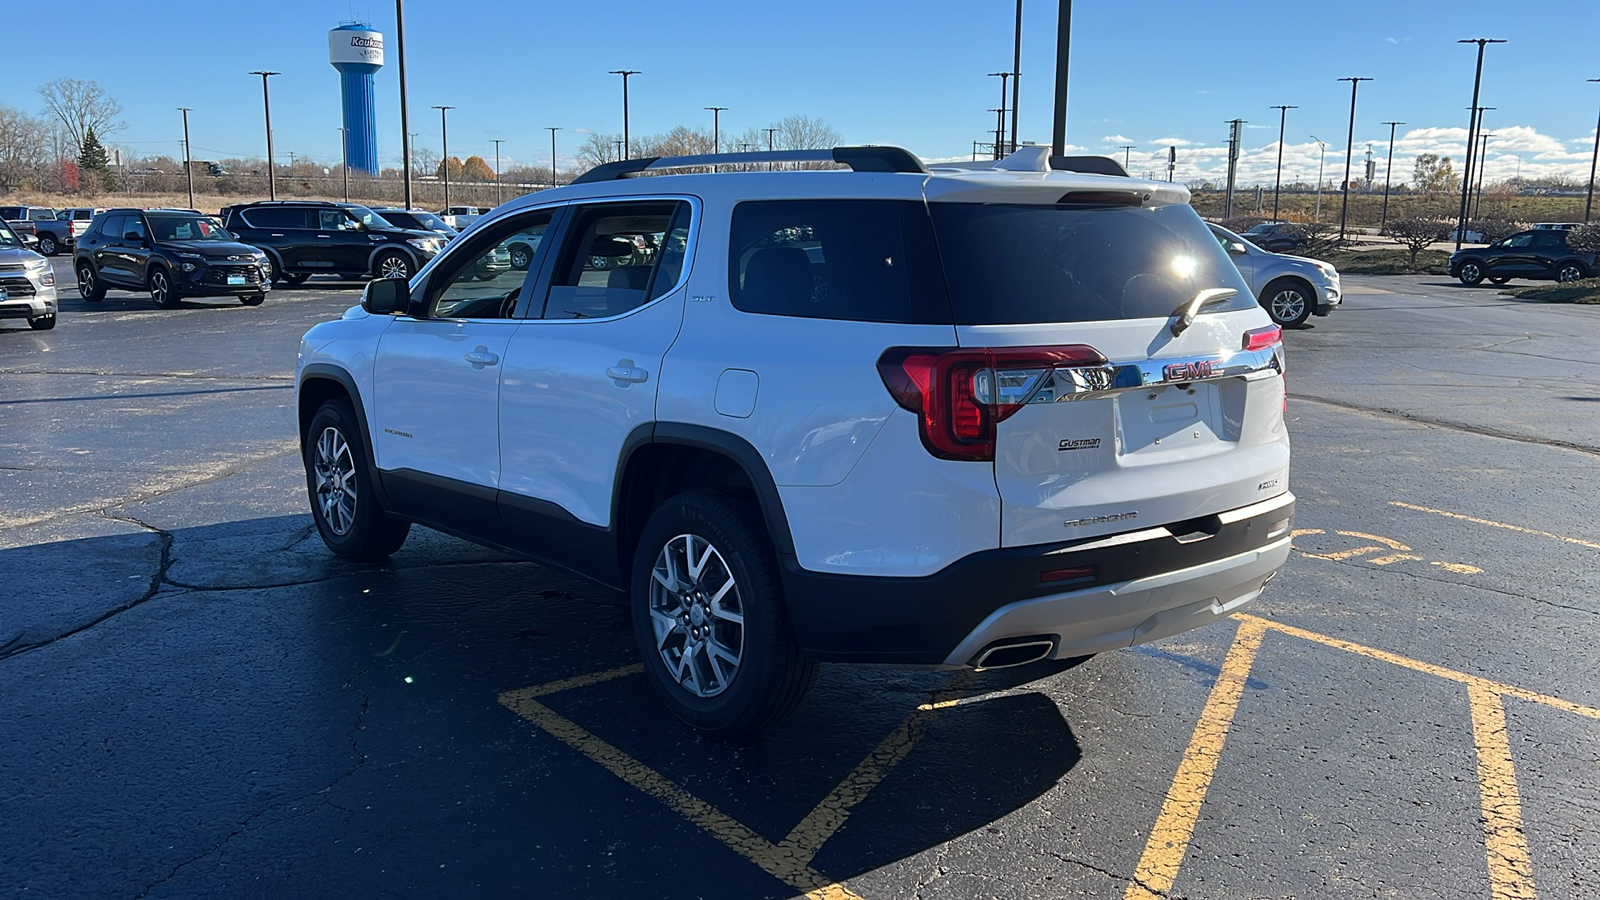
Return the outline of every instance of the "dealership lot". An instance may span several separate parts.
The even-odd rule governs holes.
[[[0,331],[0,598],[0,868],[13,895],[159,897],[571,893],[581,896],[1058,897],[1584,897],[1600,895],[1600,700],[1594,474],[1600,321],[1594,309],[1530,304],[1434,278],[1345,278],[1346,308],[1288,336],[1298,550],[1260,602],[1232,622],[1052,671],[907,672],[828,665],[801,712],[756,743],[728,745],[695,738],[656,704],[638,671],[623,607],[581,581],[420,529],[387,566],[355,566],[330,557],[310,527],[295,437],[291,372],[299,333],[357,301],[352,287],[318,279],[249,308],[222,300],[157,311],[145,296],[115,294],[94,307],[68,296],[55,332]]]

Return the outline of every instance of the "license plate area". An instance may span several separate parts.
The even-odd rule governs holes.
[[[1242,421],[1242,408],[1246,386],[1240,378],[1183,385],[1167,385],[1123,393],[1116,397],[1119,457],[1169,457],[1217,451],[1218,445],[1238,442]]]
[[[227,284],[232,285],[244,285],[248,284],[247,278],[243,275],[227,275]]]

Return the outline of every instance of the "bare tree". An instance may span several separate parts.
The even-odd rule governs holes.
[[[1391,219],[1386,226],[1386,233],[1409,251],[1409,266],[1414,268],[1419,253],[1433,243],[1447,240],[1452,232],[1452,224],[1444,220],[1426,218],[1408,217],[1407,218]]]
[[[38,184],[49,165],[48,131],[44,123],[15,109],[0,106],[0,188],[14,189],[27,184]]]
[[[621,135],[592,132],[587,135],[585,142],[576,153],[577,157],[583,164],[584,169],[592,168],[618,159],[617,145],[621,140]],[[639,143],[636,138],[635,143]]]
[[[830,149],[841,142],[841,137],[837,130],[820,118],[803,115],[792,115],[776,123],[775,127],[779,129],[776,135],[776,143],[780,149]]]
[[[439,173],[440,155],[429,148],[413,145],[412,150],[412,161],[414,174],[424,176],[437,176]]]
[[[122,110],[121,104],[102,89],[96,82],[67,78],[61,78],[46,83],[37,89],[44,101],[49,114],[58,120],[72,146],[81,146],[87,133],[92,129],[102,139],[125,128],[127,124],[119,120]]]

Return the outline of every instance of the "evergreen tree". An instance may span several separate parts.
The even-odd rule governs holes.
[[[78,159],[78,168],[85,181],[90,184],[99,184],[108,189],[112,187],[112,175],[109,165],[109,155],[96,136],[94,129],[90,127],[85,134]]]

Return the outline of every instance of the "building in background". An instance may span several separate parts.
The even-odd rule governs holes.
[[[330,62],[341,75],[342,115],[345,162],[348,167],[375,177],[378,173],[378,156],[376,140],[375,75],[383,64],[383,37],[368,24],[352,22],[329,31]]]

